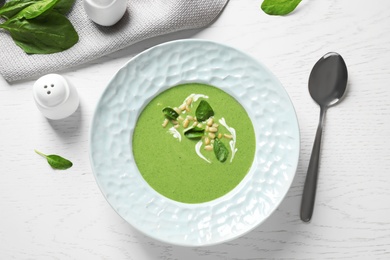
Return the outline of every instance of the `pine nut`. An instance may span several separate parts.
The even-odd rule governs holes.
[[[174,129],[175,127],[176,129],[180,127],[180,126],[181,125],[178,124],[174,125]]]
[[[161,126],[165,128],[169,122],[168,118],[167,120],[166,118],[162,124],[163,125]]]
[[[213,150],[213,146],[211,145],[206,145],[204,148],[204,149],[209,151]]]
[[[198,123],[199,122],[195,121],[192,126],[195,127]]]
[[[186,118],[183,123],[183,127],[186,128],[188,127],[189,123],[189,122],[188,118]]]
[[[198,122],[197,127],[202,128],[203,126],[200,122],[199,124]]]
[[[212,126],[213,124],[213,118],[209,118],[207,122],[208,127],[209,126]]]
[[[205,143],[205,145],[209,145],[210,144],[210,140],[207,136],[204,141]]]
[[[218,129],[214,127],[209,127],[209,129],[208,127],[209,131],[214,133],[218,131]]]
[[[192,101],[192,97],[190,97],[186,100],[186,104],[187,106],[191,105]]]
[[[208,135],[211,139],[215,139],[216,135],[214,133],[210,132],[209,131]]]
[[[222,134],[220,132],[218,135],[219,140],[220,139],[222,138]]]
[[[184,102],[183,104],[179,106],[179,109],[183,111],[186,110],[186,105]]]
[[[226,134],[224,134],[224,138],[225,137],[229,139],[232,139],[233,138],[232,135]]]
[[[194,121],[194,117],[189,115],[188,114],[187,119],[192,121],[193,119]]]
[[[179,114],[183,111],[179,108],[175,107],[172,109]]]
[[[212,126],[213,127],[219,128],[218,127],[219,125],[217,123],[213,123]]]

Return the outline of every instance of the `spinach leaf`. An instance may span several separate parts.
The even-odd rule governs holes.
[[[54,7],[54,5],[56,5],[59,0],[40,0],[28,6],[22,10],[13,17],[10,19],[18,19],[22,18],[31,19],[35,18],[43,14]]]
[[[0,25],[0,27],[8,31],[16,44],[29,54],[46,54],[58,52],[68,49],[78,42],[78,35],[73,26],[65,16],[54,11],[51,11],[50,13],[44,16],[39,16],[33,19],[13,18]]]
[[[69,168],[72,167],[73,163],[70,161],[58,155],[46,155],[36,150],[35,151],[36,153],[42,156],[47,159],[47,161],[52,168],[57,169],[64,170]]]
[[[38,0],[13,0],[15,1],[10,1],[6,3],[3,7],[0,8],[0,16],[4,17],[4,18],[8,19],[12,17],[28,6],[35,3]]]
[[[214,143],[214,149],[213,149],[215,154],[217,158],[220,162],[224,162],[227,160],[229,153],[228,149],[226,147],[219,138],[215,138]]]
[[[207,101],[203,100],[201,100],[197,108],[195,113],[196,117],[199,122],[201,121],[205,121],[206,120],[210,117],[214,115],[214,111],[213,110]]]
[[[196,127],[189,128],[184,131],[184,135],[189,139],[200,139],[204,134],[205,129],[196,126]]]
[[[170,120],[176,120],[178,118],[179,114],[173,109],[169,107],[165,107],[162,111],[163,112],[165,117]]]
[[[261,8],[266,14],[273,15],[285,15],[295,10],[295,9],[301,1],[302,0],[264,0],[261,6]]]
[[[66,14],[69,12],[73,5],[75,1],[76,0],[59,0],[55,6],[54,5],[54,10],[55,10],[60,13],[65,15]]]
[[[8,19],[19,13],[21,11],[27,7],[33,4],[36,4],[43,1],[39,0],[14,0],[8,2],[2,7],[0,9],[0,16],[4,17],[4,18]],[[57,12],[65,15],[69,12],[75,1],[76,0],[58,0],[60,1],[55,1],[53,9],[57,11]],[[46,5],[49,2],[45,1]],[[37,9],[38,6],[33,7]]]

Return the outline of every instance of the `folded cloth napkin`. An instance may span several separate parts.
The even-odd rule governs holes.
[[[78,65],[124,48],[142,40],[156,36],[187,29],[201,28],[212,22],[222,10],[228,0],[129,0],[126,13],[118,23],[110,27],[99,26],[90,20],[83,8],[82,0],[77,0],[67,17],[72,23],[79,35],[79,42],[71,48],[60,53],[41,55],[28,55],[15,44],[7,32],[0,30],[0,73],[8,82],[45,74]]]

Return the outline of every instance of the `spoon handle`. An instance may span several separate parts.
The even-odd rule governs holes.
[[[301,220],[305,222],[309,222],[311,218],[313,213],[317,184],[319,163],[320,157],[320,151],[322,135],[323,123],[326,111],[327,110],[321,107],[320,115],[320,119],[317,130],[315,139],[312,150],[311,157],[310,159],[302,197],[301,206],[301,210],[300,214]]]

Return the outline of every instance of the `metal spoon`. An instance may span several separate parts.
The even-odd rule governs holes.
[[[339,102],[343,96],[345,92],[347,84],[348,74],[346,65],[342,57],[337,53],[331,52],[326,54],[316,62],[312,70],[309,79],[309,91],[311,96],[317,103],[320,107],[320,118],[313,147],[303,191],[300,216],[302,221],[307,222],[311,219],[314,207],[315,196],[317,184],[321,141],[325,115],[328,108]]]

